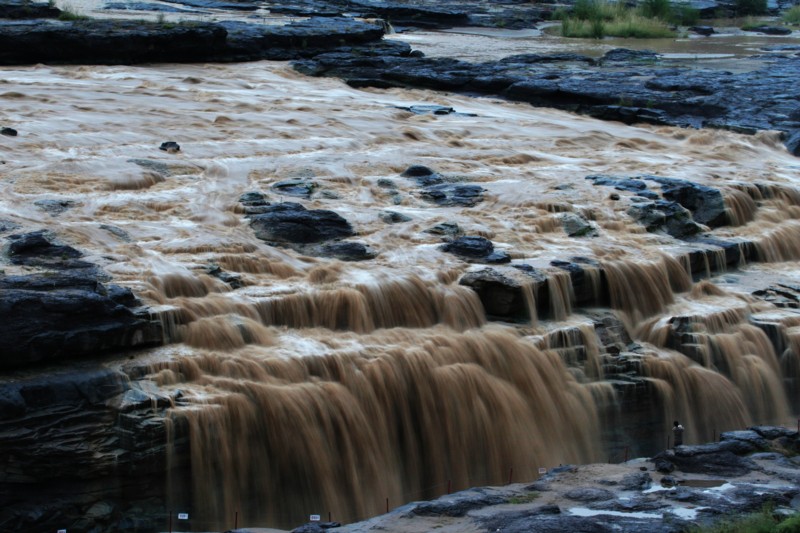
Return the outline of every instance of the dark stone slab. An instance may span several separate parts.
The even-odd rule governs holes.
[[[258,238],[269,242],[302,244],[315,243],[335,239],[349,237],[354,234],[353,228],[347,221],[335,212],[327,210],[309,210],[297,203],[285,202],[267,207],[264,213],[251,216],[250,225],[255,231]]]

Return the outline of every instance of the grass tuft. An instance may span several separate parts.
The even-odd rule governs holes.
[[[571,16],[560,14],[562,21],[561,33],[564,37],[601,39],[607,36],[627,38],[669,38],[675,36],[675,32],[668,27],[668,22],[673,15],[673,8],[668,0],[647,0],[637,9],[626,8],[620,1],[612,5],[602,0],[578,0]]]
[[[794,25],[800,25],[800,5],[796,5],[790,9],[785,12],[782,18],[783,22]]]

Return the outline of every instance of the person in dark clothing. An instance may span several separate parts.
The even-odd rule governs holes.
[[[683,444],[683,438],[684,428],[678,421],[674,421],[673,428],[672,428],[674,439],[674,446],[679,446]]]

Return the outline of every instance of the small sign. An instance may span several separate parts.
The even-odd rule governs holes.
[[[67,533],[67,530],[65,529],[61,529],[57,530],[57,533]]]
[[[545,474],[547,473],[547,469],[545,468],[539,468],[538,471],[539,474]]]
[[[313,522],[319,522],[321,519],[320,515],[313,514],[311,515],[310,516],[310,521]]]
[[[187,513],[178,513],[178,519],[183,520],[188,520],[189,518],[189,514]]]

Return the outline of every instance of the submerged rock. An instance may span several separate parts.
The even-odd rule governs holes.
[[[319,255],[325,257],[333,257],[345,261],[361,261],[374,259],[379,254],[367,245],[363,243],[355,242],[342,241],[340,242],[332,242],[323,244],[318,248],[319,253],[314,255]]]
[[[420,193],[421,197],[440,206],[460,206],[471,207],[483,201],[483,194],[485,190],[481,187],[477,185],[467,184],[441,184],[424,188]]]

